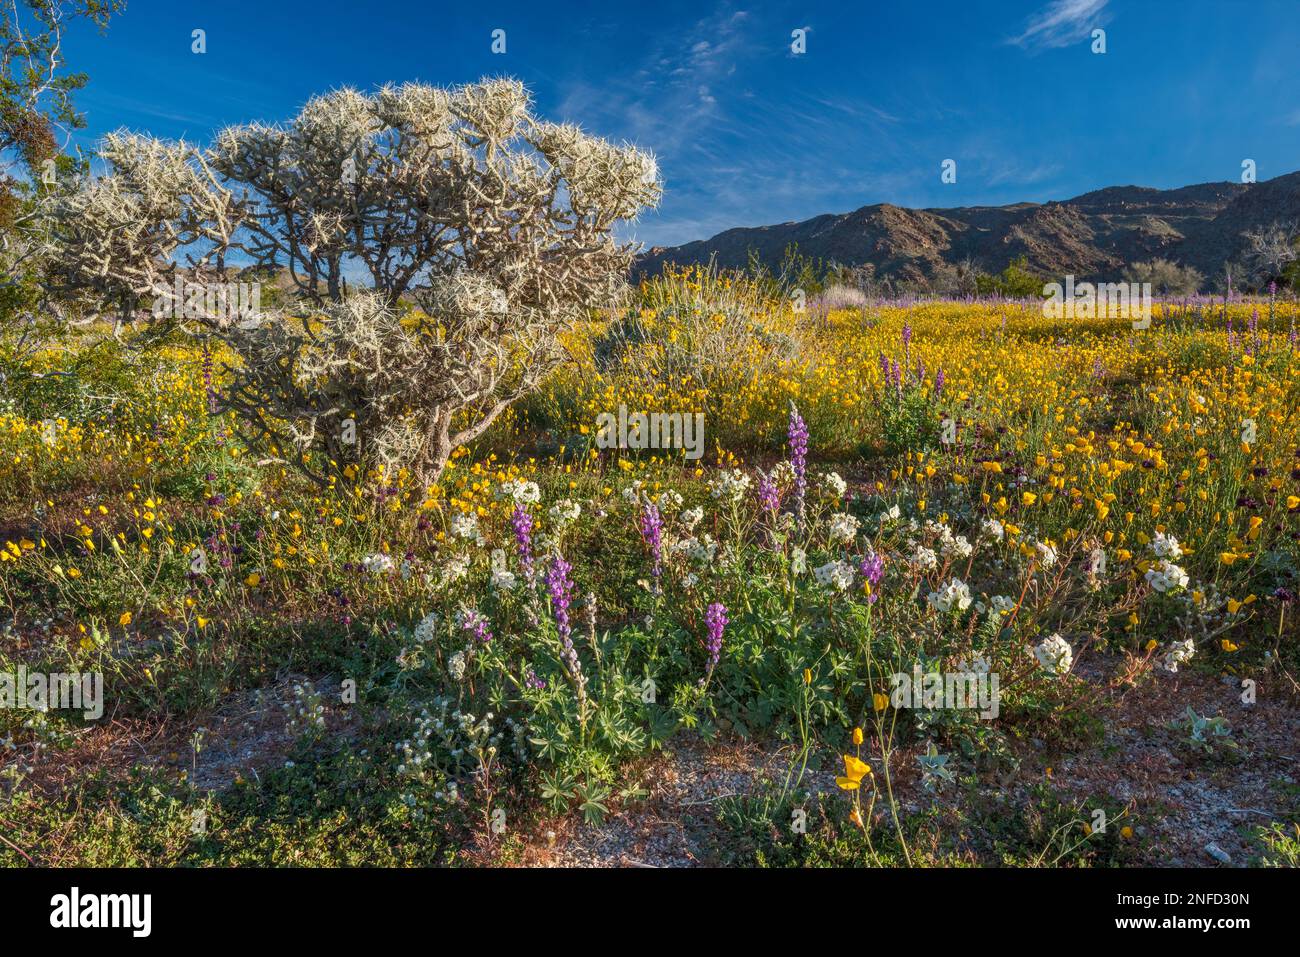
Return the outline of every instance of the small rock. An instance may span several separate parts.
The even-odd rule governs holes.
[[[1221,863],[1226,864],[1231,864],[1231,858],[1229,854],[1222,849],[1215,843],[1212,842],[1206,845],[1205,850],[1209,855]]]

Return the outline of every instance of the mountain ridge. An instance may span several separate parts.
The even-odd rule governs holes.
[[[869,204],[846,213],[823,213],[805,220],[753,227],[733,227],[706,239],[668,247],[652,247],[639,257],[634,268],[639,275],[657,274],[665,264],[690,265],[715,260],[723,269],[747,266],[752,248],[762,263],[775,268],[789,244],[797,244],[800,254],[846,266],[873,265],[878,276],[912,281],[932,278],[938,269],[968,260],[983,272],[996,273],[1022,255],[1030,269],[1046,276],[1070,273],[1083,280],[1113,278],[1127,265],[1159,257],[1198,269],[1208,279],[1242,251],[1241,232],[1277,221],[1300,221],[1300,174],[1299,170],[1256,183],[1208,182],[1167,189],[1130,185],[1102,187],[1066,200],[987,206],[910,208],[888,203]]]

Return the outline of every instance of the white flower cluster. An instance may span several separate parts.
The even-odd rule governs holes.
[[[660,494],[656,500],[656,504],[660,509],[665,511],[680,508],[683,503],[683,497],[675,490],[669,489]]]
[[[847,490],[847,482],[837,473],[832,471],[820,476],[819,487],[823,494],[838,501],[843,498]]]
[[[483,540],[479,529],[477,517],[474,513],[462,512],[452,518],[450,525],[451,534],[455,537],[480,544]]]
[[[713,497],[722,501],[737,503],[742,500],[751,483],[751,478],[739,469],[719,472],[710,485]]]
[[[503,549],[494,549],[491,554],[491,585],[498,590],[507,591],[512,590],[518,582],[515,574],[508,569],[506,563],[506,555]]]
[[[1183,569],[1167,560],[1163,560],[1145,572],[1145,579],[1156,591],[1161,593],[1186,588],[1189,582],[1189,577]]]
[[[969,587],[959,579],[955,578],[944,584],[938,591],[930,592],[927,599],[930,606],[940,613],[947,613],[952,610],[965,611],[972,603],[973,599]]]
[[[287,706],[288,716],[288,732],[297,737],[305,734],[315,734],[326,729],[325,710],[319,694],[311,682],[295,683],[292,687],[293,702]]]
[[[509,500],[521,505],[534,504],[540,501],[541,494],[537,483],[521,479],[513,479],[502,483],[498,488],[497,495],[499,499]]]
[[[716,556],[718,547],[716,542],[710,535],[706,534],[699,538],[691,537],[679,540],[670,547],[675,554],[685,554],[688,559],[698,564],[707,566],[713,562]]]
[[[1034,655],[1044,670],[1053,675],[1060,675],[1068,672],[1073,662],[1073,652],[1069,643],[1058,634],[1053,634],[1034,648]]]
[[[1176,559],[1182,556],[1183,552],[1179,543],[1175,537],[1158,532],[1151,544],[1152,550],[1157,557],[1163,559]]]
[[[964,535],[950,535],[941,541],[941,552],[947,559],[961,559],[970,557],[973,552],[973,546]]]
[[[440,622],[440,616],[435,612],[431,612],[422,619],[415,627],[413,631],[413,638],[417,644],[426,644],[435,638]]]
[[[996,595],[991,598],[991,608],[994,613],[1000,615],[1007,615],[1016,608],[1017,603],[1015,599],[1002,595]]]
[[[788,460],[782,460],[774,466],[769,474],[770,479],[780,488],[784,489],[792,486],[795,480],[795,473],[793,463]]]
[[[442,572],[442,581],[444,585],[460,581],[467,576],[470,565],[470,559],[468,555],[455,555],[449,558]]]
[[[843,591],[852,586],[854,578],[854,570],[852,565],[844,561],[832,561],[815,569],[814,574],[818,583],[824,586]]]
[[[924,571],[934,570],[938,565],[938,558],[935,552],[931,549],[922,545],[917,545],[909,562],[917,568]]]
[[[846,513],[835,513],[830,517],[828,535],[831,542],[838,542],[851,543],[856,536],[859,526],[858,518]]]
[[[459,651],[450,656],[447,663],[447,669],[450,676],[454,681],[459,682],[464,678],[467,666],[466,656],[464,651]]]
[[[363,558],[361,563],[363,568],[369,573],[376,574],[388,572],[394,568],[394,563],[391,557],[386,554],[380,553],[374,553]]]
[[[1163,663],[1166,670],[1172,673],[1177,673],[1180,665],[1185,664],[1193,658],[1195,653],[1195,643],[1190,637],[1182,641],[1172,643],[1166,652]]]
[[[564,525],[574,521],[581,515],[581,506],[578,502],[568,499],[564,499],[557,502],[549,509],[548,514],[557,525]]]

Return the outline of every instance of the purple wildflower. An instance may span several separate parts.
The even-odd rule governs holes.
[[[662,535],[663,523],[661,513],[656,505],[647,503],[644,507],[640,521],[640,530],[643,540],[650,547],[653,565],[652,570],[657,589],[662,573]]]
[[[534,583],[534,561],[532,551],[532,534],[533,522],[531,514],[525,506],[521,504],[515,507],[512,518],[512,523],[520,561],[530,585]]]
[[[945,382],[945,376],[943,368],[941,367],[937,370],[934,387],[934,393],[936,397],[941,396]]]
[[[769,474],[760,472],[758,477],[757,492],[760,507],[769,512],[776,512],[780,505],[780,493],[775,482]]]
[[[558,551],[544,578],[550,595],[558,633],[562,644],[562,659],[574,683],[581,714],[585,716],[585,688],[586,680],[582,672],[581,664],[572,640],[572,626],[569,612],[573,594],[573,585],[570,575],[572,567]]]
[[[804,507],[807,488],[807,459],[809,434],[806,424],[800,415],[795,405],[792,401],[788,431],[791,460],[795,482],[795,507],[797,520],[802,525],[804,514]]]
[[[863,576],[872,589],[868,599],[869,603],[874,604],[878,598],[875,587],[883,577],[884,567],[884,562],[881,556],[873,552],[860,562],[859,571]]]
[[[706,642],[706,649],[708,653],[708,660],[706,674],[704,681],[706,682],[720,659],[724,631],[728,623],[727,610],[723,604],[715,602],[709,605],[706,611],[705,620],[708,631],[708,636]]]
[[[461,616],[461,629],[472,633],[477,641],[483,644],[489,643],[494,638],[488,626],[488,620],[475,609],[466,609]]]
[[[529,668],[524,680],[524,686],[530,690],[544,690],[546,687],[546,681],[538,677],[533,669]]]

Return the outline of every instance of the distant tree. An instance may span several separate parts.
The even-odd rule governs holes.
[[[981,273],[975,276],[975,284],[978,292],[983,295],[999,295],[1011,298],[1020,298],[1029,299],[1041,297],[1044,283],[1043,278],[1029,270],[1027,258],[1023,255],[1012,260],[1001,273],[992,276]]]
[[[930,281],[933,291],[939,294],[954,297],[960,297],[977,294],[979,290],[979,278],[981,273],[969,256],[955,263],[941,263],[933,270]]]
[[[1276,221],[1266,226],[1258,226],[1242,233],[1244,249],[1241,255],[1241,269],[1236,274],[1239,281],[1256,290],[1263,290],[1271,282],[1286,283],[1291,275],[1287,270],[1300,256],[1300,235],[1294,222]]]
[[[1204,282],[1204,276],[1193,268],[1179,265],[1163,258],[1157,258],[1152,260],[1133,264],[1125,269],[1124,277],[1128,282],[1150,283],[1153,293],[1163,296],[1190,296],[1198,293]]]
[[[49,296],[44,283],[48,249],[40,225],[38,209],[41,198],[70,187],[71,174],[84,171],[84,164],[64,153],[71,131],[85,127],[84,117],[76,111],[72,95],[87,84],[86,74],[66,72],[62,46],[67,28],[76,20],[85,20],[104,30],[111,16],[125,8],[124,0],[9,0],[0,11],[0,333],[13,336],[9,343],[20,355],[40,346],[58,324],[46,321],[59,304]]]

